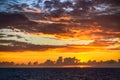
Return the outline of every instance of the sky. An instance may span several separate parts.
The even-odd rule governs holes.
[[[112,59],[116,60],[120,59],[120,13],[120,8],[118,0],[28,0],[0,0],[0,62],[6,61],[10,62],[12,61],[16,63],[26,63],[30,61],[32,62],[37,61],[41,63],[48,59],[56,60],[59,56],[66,57],[75,57],[81,61],[82,62],[86,62],[89,60],[94,60],[98,61],[103,60],[103,61]]]

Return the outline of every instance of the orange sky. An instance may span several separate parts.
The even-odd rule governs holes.
[[[32,62],[37,61],[40,63],[41,63],[48,59],[55,60],[60,56],[65,57],[75,57],[81,61],[81,62],[85,62],[89,60],[94,60],[98,61],[103,60],[103,61],[105,60],[109,60],[111,59],[116,60],[120,59],[120,55],[119,54],[120,50],[100,50],[96,48],[94,49],[88,50],[90,49],[76,48],[76,46],[73,50],[73,48],[62,48],[50,49],[46,51],[31,51],[15,52],[0,52],[0,61],[8,61],[8,62],[12,61],[16,63],[26,63],[30,61]]]

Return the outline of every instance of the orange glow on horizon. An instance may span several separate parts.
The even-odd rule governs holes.
[[[103,61],[107,60],[111,60],[112,59],[118,61],[116,60],[120,59],[119,50],[101,50],[103,51],[99,50],[94,50],[84,51],[86,50],[80,51],[79,48],[77,52],[71,51],[71,49],[67,48],[69,49],[66,49],[70,51],[60,51],[63,49],[59,49],[59,48],[57,49],[52,49],[45,51],[32,51],[16,52],[0,52],[0,62],[5,61],[11,62],[12,61],[16,63],[28,63],[29,61],[33,62],[38,61],[40,63],[42,63],[48,59],[50,59],[54,61],[57,60],[58,57],[61,56],[64,58],[67,57],[75,57],[81,61],[79,62],[87,62],[89,60],[94,60],[98,61],[103,60]]]

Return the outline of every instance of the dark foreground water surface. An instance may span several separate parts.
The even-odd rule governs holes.
[[[2,69],[1,67],[0,72],[0,80],[120,80],[120,68],[6,68]]]

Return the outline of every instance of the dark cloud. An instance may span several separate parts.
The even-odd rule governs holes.
[[[115,32],[120,31],[120,15],[102,15],[100,16],[94,17],[94,20],[100,24],[105,30],[106,31],[110,30],[113,31],[117,31]]]
[[[55,34],[60,33],[65,33],[66,31],[65,32],[64,27],[67,25],[54,23],[53,24],[45,23],[38,24],[38,23],[31,21],[22,14],[18,14],[14,13],[16,14],[1,13],[0,14],[0,23],[1,21],[0,26],[1,30],[3,28],[10,28],[14,30],[14,28],[20,29],[21,31],[30,32],[41,32],[49,34],[52,34],[55,33],[53,34],[57,33]],[[9,36],[10,38],[10,35]]]
[[[63,36],[67,36],[74,37],[75,34],[78,34],[78,37],[83,35],[80,34],[88,35],[89,33],[94,35],[101,36],[108,38],[120,37],[120,34],[114,32],[120,32],[120,17],[119,12],[120,14],[119,5],[119,0],[76,0],[70,1],[70,0],[62,2],[59,0],[37,0],[35,1],[31,0],[27,2],[26,2],[23,0],[23,2],[16,0],[1,0],[0,3],[0,29],[7,28],[13,29],[11,30],[18,29],[22,31],[20,32],[38,33],[51,34],[55,34],[60,37],[61,35]],[[43,51],[52,48],[57,48],[62,46],[58,46],[38,45],[30,44],[22,42],[13,41],[9,40],[0,40],[0,51],[15,51],[34,50],[39,50]],[[108,41],[94,41],[96,42],[89,44],[92,45],[98,45],[105,46],[114,43],[112,43]],[[87,33],[87,29],[89,31],[91,28],[92,30],[91,26],[95,26],[96,30],[99,25],[102,31],[100,32],[94,32],[94,27],[93,29],[93,33],[92,31]],[[21,36],[17,35],[8,35],[0,34],[0,38],[9,37],[13,37],[22,38]],[[72,18],[67,20],[61,19],[57,21],[51,19],[55,19],[63,17],[65,17],[65,16],[69,17],[70,16]],[[43,22],[39,23],[32,21],[34,20],[41,20],[46,21],[46,22],[42,23]],[[40,10],[43,12],[38,13],[34,13],[36,12],[31,10]],[[28,12],[24,10],[24,8],[31,11],[32,12]],[[74,48],[73,51],[78,51],[79,49]],[[72,30],[77,30],[76,33]],[[68,24],[63,24],[63,23],[67,23]],[[51,23],[48,22],[47,21],[50,21]],[[98,23],[96,24],[93,23]],[[85,32],[86,30],[86,34]]]
[[[49,34],[56,34],[63,33],[67,33],[69,32],[65,30],[66,25],[62,24],[45,24],[45,25],[39,28],[39,32],[41,32]]]
[[[108,31],[112,29],[107,29],[107,31],[104,30],[103,32],[92,32],[92,34],[94,34],[100,37],[101,36],[103,36],[105,39],[110,38],[119,38],[120,37],[120,33],[118,32],[119,33],[115,32],[110,31],[112,32]]]
[[[8,13],[0,12],[0,28],[4,27],[3,28],[6,26],[18,26],[18,28],[20,24],[22,26],[23,25],[25,29],[25,25],[30,25],[35,24],[35,22],[29,21],[27,17],[24,17],[26,16],[20,13]],[[22,27],[21,26],[21,28],[22,28]]]
[[[104,40],[96,39],[96,40],[88,45],[93,46],[104,46],[102,47],[106,46],[113,45],[115,44],[115,42]]]
[[[119,4],[119,0],[71,0],[63,1],[63,2],[60,0],[37,0],[33,1],[35,0],[28,1],[24,0],[20,1],[16,0],[1,0],[0,3],[1,4],[0,8],[0,12],[13,12],[11,13],[16,12],[28,12],[23,10],[25,9],[22,8],[26,8],[32,10],[40,10],[42,9],[44,14],[49,15],[52,17],[57,17],[68,14],[69,16],[69,14],[73,16],[87,16],[92,14],[94,15],[99,14],[102,12],[106,12],[106,14],[110,13],[112,9],[113,11],[115,9],[119,10],[119,7],[118,9],[120,2]],[[119,11],[115,11],[115,13],[117,12]],[[93,14],[94,12],[96,14]],[[99,12],[100,12],[100,13],[96,13]],[[113,8],[114,6],[114,9]]]
[[[9,28],[13,30],[16,28],[17,29],[22,30],[20,31],[30,32],[34,31],[33,27],[35,26],[35,28],[38,28],[36,26],[38,26],[38,23],[31,21],[23,14],[19,13],[7,13],[1,12],[0,15],[0,29],[5,28]]]
[[[120,4],[119,1],[120,0],[92,0],[93,2],[98,3],[103,3],[114,4],[115,5]]]
[[[0,38],[2,38],[6,36],[4,34],[0,34]]]
[[[19,51],[28,51],[26,50],[31,51],[45,51],[49,49],[59,48],[66,47],[64,46],[59,46],[45,45],[36,45],[23,42],[21,42],[10,40],[0,40],[0,51],[16,51],[14,52]],[[2,46],[2,44],[3,44],[3,45]],[[7,45],[4,45],[5,44]]]
[[[63,2],[52,0],[50,1],[45,1],[44,4],[45,5],[44,10],[45,10],[44,14],[49,14],[50,17],[59,17],[63,15],[64,15],[68,14],[66,15],[77,16],[87,18],[89,16],[93,16],[102,15],[106,14],[106,15],[119,13],[119,9],[118,6],[119,8],[118,3],[119,5],[118,0],[108,0],[110,1],[104,0],[76,0],[72,2],[68,0],[68,1]]]
[[[120,22],[119,24],[120,18],[120,16],[118,15],[104,15],[98,16],[88,19],[81,19],[77,18],[77,17],[67,21],[63,20],[65,21],[60,20],[57,22],[60,22],[60,23],[38,23],[31,21],[23,14],[13,13],[15,14],[4,13],[0,13],[0,26],[1,30],[3,28],[11,28],[13,31],[15,28],[20,30],[23,31],[31,33],[36,33],[53,34],[60,34],[58,35],[66,33],[74,35],[71,31],[72,30],[83,30],[83,31],[91,28],[91,25],[96,27],[97,29],[97,26],[101,26],[101,27],[103,31],[101,32],[91,32],[91,34],[94,34],[109,37],[114,36],[119,37],[119,34],[115,34],[114,32],[119,32],[120,30],[120,26],[119,28]],[[66,22],[70,24],[60,24],[62,23],[61,22],[66,23]],[[8,35],[8,37],[9,37],[13,35]],[[16,36],[19,38],[20,38],[20,36]],[[4,37],[2,34],[1,37]],[[95,24],[93,23],[97,23],[97,25]],[[81,24],[78,24],[79,23]],[[109,32],[111,33],[108,33]]]

